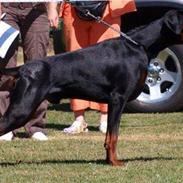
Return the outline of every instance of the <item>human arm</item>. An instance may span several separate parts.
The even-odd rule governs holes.
[[[57,8],[57,3],[55,2],[49,2],[47,7],[48,15],[48,19],[50,23],[50,26],[54,28],[58,28],[59,18]]]

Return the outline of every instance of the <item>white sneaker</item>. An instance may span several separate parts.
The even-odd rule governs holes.
[[[64,133],[73,134],[84,132],[88,132],[87,123],[85,122],[78,121],[74,121],[72,125],[70,127],[66,128],[63,129],[63,131]]]
[[[1,136],[0,137],[0,141],[11,141],[13,139],[13,135],[14,136],[12,131],[9,132]]]
[[[100,122],[99,130],[103,133],[106,133],[107,131],[107,121],[102,121],[104,122]]]
[[[48,138],[44,133],[40,132],[35,132],[32,136],[33,139],[41,141],[45,141],[49,139]]]

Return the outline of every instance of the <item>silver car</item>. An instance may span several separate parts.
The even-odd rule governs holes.
[[[183,59],[183,45],[173,45],[165,49],[160,52],[159,53],[156,58],[151,60],[148,69],[148,74],[145,85],[143,91],[137,99],[133,101],[128,103],[127,109],[134,112],[165,112],[178,111],[183,108]],[[171,9],[179,9],[183,11],[183,0],[136,0],[137,12],[128,14],[122,17],[122,31],[126,32],[131,29],[138,26],[147,24],[156,19],[161,17],[164,13]]]

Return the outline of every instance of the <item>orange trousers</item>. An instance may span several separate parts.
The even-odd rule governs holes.
[[[85,21],[78,18],[73,7],[71,7],[71,5],[66,3],[63,8],[62,11],[62,15],[64,23],[64,37],[66,45],[66,50],[69,51],[73,51],[79,49],[84,48],[90,45],[95,44],[104,40],[111,38],[118,37],[120,34],[105,25],[104,24],[93,21]],[[73,111],[84,110],[88,108],[98,110],[102,112],[107,112],[108,108],[107,104],[93,102],[91,101],[82,100],[78,99],[72,99],[71,102],[71,108]],[[121,16],[116,16],[112,17],[110,11],[110,7],[108,4],[104,13],[104,17],[103,20],[105,21],[113,27],[118,30],[120,30],[121,22]],[[134,2],[131,6],[127,6],[127,12],[131,11],[135,9]],[[133,0],[127,0],[131,2]]]

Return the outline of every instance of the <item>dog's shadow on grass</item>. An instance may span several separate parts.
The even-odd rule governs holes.
[[[53,129],[59,131],[63,131],[64,128],[68,127],[68,125],[59,124],[49,123],[51,124],[46,124],[46,129]],[[22,139],[25,139],[30,138],[26,132],[16,132],[15,137]],[[89,131],[91,132],[95,132],[99,131],[97,127],[92,126],[88,126]]]
[[[57,111],[72,112],[70,108],[70,103],[66,102],[65,103],[55,104],[50,104],[48,108],[48,110],[52,111],[53,110]]]
[[[59,131],[64,131],[62,130],[70,125],[68,124],[69,125],[62,124],[48,123],[50,124],[46,124],[46,128],[49,129],[53,129]],[[98,127],[94,126],[92,126],[88,125],[88,127],[89,131],[94,132],[95,132],[99,131]]]
[[[35,164],[39,165],[54,164],[91,164],[104,165],[108,165],[105,160],[53,160],[35,161],[30,161],[32,162],[26,161],[22,161],[20,160],[16,162],[0,162],[0,167],[16,166],[20,164],[24,164],[28,165]],[[144,163],[148,162],[157,161],[171,161],[178,160],[182,161],[183,159],[183,158],[169,157],[134,157],[136,158],[123,159],[124,165],[126,165],[131,162],[136,162],[134,161],[140,162],[144,162]],[[122,166],[124,167],[126,166]]]

